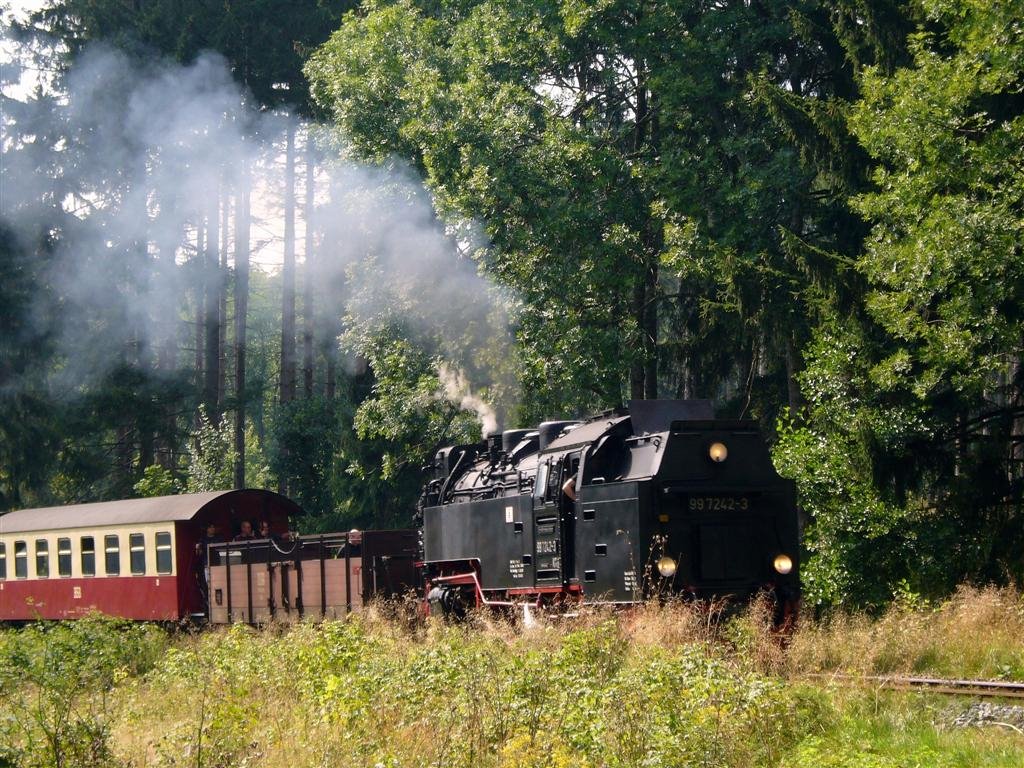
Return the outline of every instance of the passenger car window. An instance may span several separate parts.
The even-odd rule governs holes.
[[[119,546],[119,539],[117,534],[104,536],[105,556],[105,572],[107,576],[115,575],[119,575],[120,571]]]
[[[27,578],[27,543],[24,541],[16,541],[14,544],[15,568],[15,577],[21,579]]]
[[[134,533],[129,535],[130,565],[130,572],[134,575],[144,575],[146,571],[144,534],[140,533]]]
[[[171,537],[170,532],[158,532],[156,535],[156,565],[158,574],[170,574],[172,571],[172,560]]]
[[[94,537],[90,536],[84,536],[80,538],[81,550],[81,568],[83,576],[91,576],[95,575],[95,546]]]
[[[66,577],[71,576],[72,566],[72,555],[71,542],[70,538],[59,538],[57,542],[58,562],[58,572],[59,576]]]
[[[49,574],[49,565],[48,542],[44,539],[37,539],[35,542],[35,558],[36,574],[37,578],[48,578]]]
[[[7,579],[6,543],[0,542],[0,579]]]

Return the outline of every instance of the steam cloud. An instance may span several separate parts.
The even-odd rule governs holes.
[[[210,274],[201,264],[200,225],[219,215],[217,189],[234,189],[245,166],[254,169],[252,259],[255,264],[277,262],[281,247],[281,172],[286,112],[260,112],[233,79],[224,59],[207,53],[186,67],[163,60],[143,68],[120,53],[97,45],[80,57],[59,95],[21,96],[5,82],[0,185],[0,223],[27,252],[46,253],[48,298],[37,297],[29,314],[34,333],[54,339],[67,395],[104,377],[125,355],[171,347],[181,357],[192,332],[180,317],[194,317],[194,304]],[[418,180],[401,168],[380,168],[342,160],[320,165],[315,194],[317,240],[314,283],[334,301],[317,312],[369,326],[397,322],[438,339],[460,337],[460,345],[441,350],[458,367],[439,370],[449,397],[479,415],[486,430],[496,428],[495,412],[470,393],[465,370],[478,377],[472,350],[506,336],[505,298],[479,274],[466,254],[482,244],[479,234],[468,222],[455,230],[438,221],[429,195]],[[297,151],[298,254],[303,255],[303,146]],[[234,232],[228,228],[220,237],[233,261]],[[301,125],[299,139],[317,132],[314,126]],[[17,48],[13,41],[3,41],[4,56]],[[7,72],[18,72],[17,62],[4,62]]]
[[[472,393],[469,383],[462,372],[441,363],[437,370],[443,387],[442,391],[445,398],[450,401],[457,404],[464,410],[470,411],[475,413],[481,425],[483,438],[498,431],[498,423],[496,413],[491,406]]]

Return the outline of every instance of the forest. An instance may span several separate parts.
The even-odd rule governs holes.
[[[302,532],[409,523],[426,463],[440,445],[479,439],[482,432],[598,413],[636,399],[711,397],[721,417],[757,419],[770,436],[778,472],[795,481],[805,521],[804,595],[811,605],[881,607],[897,596],[948,596],[960,583],[1022,583],[1024,564],[1024,0],[265,0],[56,0],[29,14],[4,11],[0,201],[0,510],[243,486],[284,491],[307,510]]]

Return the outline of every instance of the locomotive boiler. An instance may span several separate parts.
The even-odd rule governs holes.
[[[418,509],[424,578],[431,609],[453,615],[473,606],[563,602],[631,604],[657,595],[745,600],[761,592],[775,597],[779,620],[792,615],[799,589],[799,529],[793,484],[775,473],[766,443],[754,421],[714,419],[710,401],[631,401],[627,410],[607,413],[584,421],[550,421],[532,430],[510,430],[477,444],[449,446],[438,451]]]

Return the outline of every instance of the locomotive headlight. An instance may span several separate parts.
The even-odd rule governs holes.
[[[793,565],[792,559],[787,554],[778,554],[773,561],[773,567],[778,573],[784,575],[788,574],[792,571]]]
[[[709,457],[713,462],[718,463],[724,462],[728,455],[728,450],[725,444],[720,442],[716,442],[710,445],[708,453]]]
[[[664,556],[657,561],[657,568],[662,577],[669,578],[675,575],[677,568],[677,563],[672,557]]]

